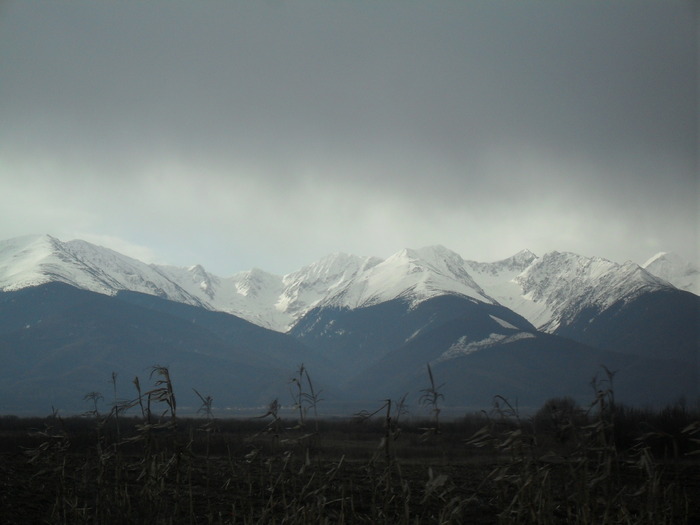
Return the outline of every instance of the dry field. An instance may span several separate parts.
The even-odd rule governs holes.
[[[81,417],[24,419],[11,416],[0,417],[0,523],[264,524],[353,523],[420,524],[424,523],[573,524],[693,524],[700,523],[700,417],[682,403],[653,413],[615,405],[611,390],[600,389],[589,407],[579,408],[567,398],[549,401],[534,417],[522,418],[504,398],[495,397],[492,411],[451,421],[440,421],[439,392],[427,390],[424,398],[433,415],[423,421],[407,420],[400,402],[388,402],[353,419],[329,421],[312,417],[318,399],[299,388],[297,419],[280,419],[276,402],[259,419],[214,419],[209,398],[202,395],[201,418],[182,418],[177,415],[175,395],[166,370],[157,370],[153,387],[128,404],[116,405],[106,415],[97,410],[97,393],[85,396],[95,407]]]

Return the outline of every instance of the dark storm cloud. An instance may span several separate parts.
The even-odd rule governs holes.
[[[194,251],[213,259],[234,255],[213,253],[219,237],[251,255],[235,254],[240,264],[266,266],[265,258],[284,245],[290,261],[286,270],[335,249],[383,256],[404,246],[442,243],[471,258],[502,258],[525,246],[535,250],[566,249],[618,259],[642,259],[658,249],[674,249],[692,255],[697,217],[697,6],[691,2],[481,2],[297,2],[176,4],[104,2],[7,3],[0,12],[0,157],[3,177],[17,194],[47,202],[60,195],[67,229],[90,231],[116,224],[107,233],[149,245],[159,236],[175,243],[179,235],[193,236]],[[144,217],[150,217],[152,233],[133,234]],[[132,202],[126,214],[110,195]],[[174,248],[156,248],[176,259]]]

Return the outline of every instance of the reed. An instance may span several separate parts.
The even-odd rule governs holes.
[[[304,365],[299,366],[290,382],[290,396],[297,418],[289,423],[280,416],[280,400],[273,401],[264,415],[248,420],[219,420],[214,417],[213,398],[194,389],[201,404],[196,420],[179,416],[174,381],[167,367],[153,366],[147,381],[134,380],[135,398],[120,402],[114,376],[111,408],[103,409],[104,399],[97,391],[84,396],[89,408],[80,418],[64,419],[55,411],[27,436],[26,465],[32,470],[30,485],[42,488],[32,507],[22,511],[6,507],[0,510],[0,522],[96,523],[206,524],[320,523],[449,524],[453,523],[550,524],[689,523],[700,518],[700,501],[686,484],[700,473],[700,413],[681,403],[658,412],[631,410],[614,401],[613,373],[605,369],[601,378],[593,381],[592,403],[581,408],[569,398],[550,399],[534,417],[523,417],[515,403],[496,395],[491,410],[456,421],[439,420],[440,388],[428,366],[429,386],[423,390],[423,406],[431,410],[428,423],[409,420],[405,399],[383,401],[375,410],[359,412],[353,421],[331,422],[317,419],[316,404],[321,400]],[[21,420],[0,418],[0,440],[10,426],[19,427]],[[16,485],[0,486],[17,498],[22,493]],[[423,440],[427,428],[439,438]]]

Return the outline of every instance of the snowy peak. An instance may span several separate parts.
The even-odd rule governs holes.
[[[165,278],[175,283],[189,294],[195,297],[205,305],[208,300],[212,300],[220,286],[220,278],[207,272],[201,265],[195,265],[188,268],[183,268],[153,264],[149,266]]]
[[[488,295],[500,304],[518,313],[536,325],[542,316],[544,308],[540,305],[524,298],[522,288],[516,279],[521,273],[538,260],[537,256],[529,250],[523,250],[508,258],[493,262],[487,262],[467,261],[467,266],[471,274]]]
[[[504,266],[509,269],[520,269],[522,270],[526,268],[535,261],[537,257],[534,253],[526,249],[522,250],[513,256],[500,262],[500,264]]]
[[[288,312],[295,319],[307,311],[316,306],[330,295],[335,294],[349,286],[352,281],[381,262],[381,259],[374,257],[362,257],[340,253],[336,253],[325,257],[315,263],[308,265],[296,272],[285,275],[283,279],[284,289],[276,305],[277,310]]]
[[[585,308],[593,308],[598,311],[602,311],[618,301],[631,299],[644,292],[667,288],[668,284],[647,272],[636,264],[629,262],[621,265],[599,257],[589,258],[571,253],[561,253],[556,251],[545,254],[514,279],[521,287],[523,297],[532,303],[532,307],[526,316],[536,326],[547,331],[553,331],[561,325],[566,324]]]
[[[324,283],[332,286],[348,280],[352,278],[359,272],[364,271],[381,262],[381,259],[374,257],[363,257],[341,253],[334,253],[323,258],[316,262],[306,266],[295,272],[285,275],[283,280],[286,285],[290,285],[303,281]]]
[[[431,271],[435,273],[448,276],[459,275],[463,275],[466,273],[464,260],[458,254],[439,245],[426,247],[419,249],[404,249],[389,257],[384,263],[391,266],[399,267],[403,267],[412,272],[418,272]]]
[[[121,290],[130,290],[170,298],[177,301],[200,306],[201,302],[186,292],[175,283],[166,278],[155,269],[146,264],[108,249],[79,240],[63,242],[49,235],[20,237],[0,243],[0,291],[10,291],[51,282],[61,282],[80,288],[108,295],[112,295]]]
[[[473,261],[468,261],[467,264],[471,270],[480,274],[496,276],[507,274],[513,276],[520,273],[530,266],[533,262],[537,260],[537,256],[529,250],[525,249],[508,258],[498,261],[485,263]]]
[[[234,283],[235,291],[242,296],[253,298],[260,297],[271,289],[279,289],[281,280],[279,276],[274,275],[254,267],[252,270],[238,273],[229,280]]]
[[[675,253],[660,252],[645,262],[642,267],[650,273],[673,284],[677,288],[691,292],[700,295],[700,268],[685,260]]]
[[[58,257],[57,240],[47,235],[40,236],[26,236],[0,241],[0,291],[10,291],[45,283],[51,280],[50,274],[52,269],[52,265],[60,265],[60,258]]]
[[[598,257],[589,258],[570,253],[550,252],[540,258],[526,249],[506,259],[488,263],[466,261],[458,254],[442,246],[430,246],[418,249],[404,249],[385,259],[334,253],[287,275],[278,276],[256,268],[225,279],[209,273],[200,264],[185,268],[143,263],[108,249],[79,240],[64,242],[47,235],[21,237],[0,242],[0,291],[10,291],[58,280],[82,289],[111,295],[123,290],[140,292],[236,315],[262,326],[285,332],[314,307],[336,307],[354,309],[400,298],[414,306],[425,300],[441,295],[460,295],[485,303],[502,305],[521,315],[540,329],[553,331],[587,308],[600,311],[621,300],[627,300],[641,293],[675,285],[697,293],[698,270],[672,254],[657,254],[642,267],[630,262],[621,265]]]
[[[96,257],[95,251],[89,248],[87,243],[80,241],[64,243],[48,235],[21,237],[1,242],[0,247],[0,287],[4,292],[54,281],[60,281],[80,287],[98,287],[103,294],[113,289],[113,280],[98,265],[105,262],[108,256]],[[87,259],[97,259],[94,265],[87,263]]]
[[[205,270],[201,265],[196,265],[189,268],[190,273],[193,281],[198,284],[200,290],[208,296],[208,297],[213,298],[216,284],[218,284],[218,279],[207,272]]]
[[[429,271],[448,277],[455,277],[459,280],[464,280],[477,289],[480,288],[473,281],[466,270],[465,262],[460,255],[442,246],[438,245],[423,248],[416,250],[406,249],[393,256],[396,261],[405,260],[414,270]]]
[[[622,265],[600,257],[588,257],[566,252],[561,253],[555,251],[546,254],[527,268],[517,279],[522,285],[525,293],[532,293],[534,299],[550,293],[555,289],[563,289],[568,293],[585,287],[615,284],[628,286],[627,290],[631,290],[646,286],[666,286],[663,282],[644,270],[636,264],[628,261]]]
[[[440,268],[449,262],[463,263],[461,256],[441,245],[434,245],[416,249],[411,249],[407,248],[398,252],[395,256],[407,258],[419,263],[436,268]]]
[[[406,249],[400,251],[385,260],[358,273],[356,277],[343,288],[323,301],[321,305],[351,308],[364,307],[399,298],[405,299],[415,305],[422,301],[438,295],[451,294],[459,294],[489,303],[494,302],[468,274],[465,261],[457,254],[439,245],[416,250]]]

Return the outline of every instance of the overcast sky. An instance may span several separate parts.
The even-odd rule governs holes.
[[[283,275],[334,251],[386,257],[403,248],[442,244],[469,259],[493,262],[527,247],[539,255],[554,249],[641,263],[660,250],[698,259],[698,3],[667,1],[358,1],[268,1],[252,2],[0,2],[0,239],[45,232],[64,240],[83,238],[144,260],[186,266],[197,263],[222,277],[255,267]]]

